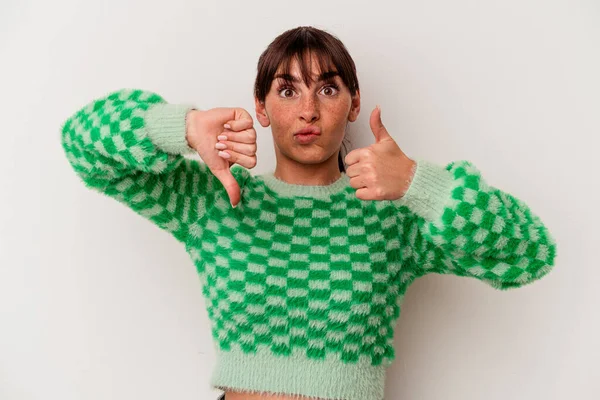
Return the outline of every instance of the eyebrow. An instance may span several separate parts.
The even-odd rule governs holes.
[[[329,71],[319,75],[317,83],[318,82],[329,80],[336,76],[339,76],[339,73],[336,71]],[[290,81],[295,83],[299,83],[301,81],[298,77],[288,74],[278,74],[274,76],[274,79],[279,78],[280,78],[286,81]]]

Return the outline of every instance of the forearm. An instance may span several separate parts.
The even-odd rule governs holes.
[[[440,262],[438,268],[450,268],[456,275],[469,275],[490,281],[496,279],[501,287],[518,286],[539,278],[554,264],[556,249],[554,240],[540,218],[535,215],[526,204],[515,197],[487,184],[473,165],[465,161],[456,162],[443,167],[420,160],[410,187],[405,196],[393,202],[399,207],[407,207],[416,217],[420,233],[429,244],[422,249],[423,253],[437,249],[436,256],[445,256],[445,262]]]

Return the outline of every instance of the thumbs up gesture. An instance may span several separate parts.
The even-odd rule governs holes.
[[[206,111],[196,110],[191,110],[186,119],[186,134],[189,145],[197,151],[200,157],[214,175],[224,186],[233,207],[237,206],[241,197],[239,185],[229,169],[235,162],[250,169],[256,166],[256,132],[253,127],[253,120],[249,113],[242,108],[214,108]]]
[[[353,150],[346,155],[345,160],[348,167],[346,173],[350,179],[350,185],[356,189],[356,197],[362,200],[395,200],[403,197],[410,185],[414,172],[415,162],[406,156],[386,130],[381,120],[381,110],[378,105],[372,112],[370,118],[370,127],[375,137],[375,143],[367,147]]]

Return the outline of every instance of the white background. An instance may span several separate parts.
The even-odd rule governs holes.
[[[596,0],[412,1],[207,1],[131,2],[105,1],[3,1],[0,10],[0,400],[58,399],[113,400],[212,399],[217,395],[207,386],[215,355],[196,270],[182,247],[168,235],[114,200],[86,189],[71,170],[59,142],[60,123],[90,101],[119,88],[140,88],[157,92],[172,103],[194,103],[199,107],[240,106],[254,114],[252,91],[258,57],[270,41],[285,30],[301,25],[313,25],[335,34],[346,44],[358,67],[363,103],[360,119],[348,131],[354,149],[375,142],[367,122],[370,111],[380,103],[384,125],[408,155],[442,163],[468,158],[482,171],[487,182],[521,197],[542,218],[558,242],[557,264],[552,274],[528,287],[502,292],[471,278],[430,275],[415,282],[408,290],[395,336],[397,358],[387,375],[386,400],[600,399],[600,340],[599,283],[598,234],[600,99],[600,5]],[[259,141],[257,174],[275,168],[271,131],[256,125]]]

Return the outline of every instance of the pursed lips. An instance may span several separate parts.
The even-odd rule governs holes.
[[[319,135],[321,134],[320,129],[316,127],[307,127],[309,128],[304,128],[296,132],[294,135],[306,135],[310,134]]]

